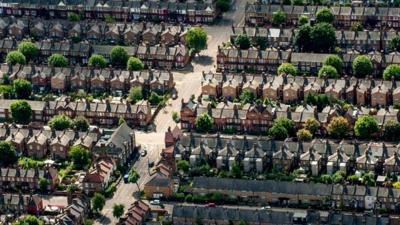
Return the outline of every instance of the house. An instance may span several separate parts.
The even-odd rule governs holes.
[[[173,194],[174,190],[174,183],[171,177],[171,172],[169,168],[164,166],[165,165],[161,164],[155,169],[155,171],[150,177],[149,181],[144,184],[144,192],[146,197],[151,199],[152,198],[158,199],[161,198],[167,198]]]
[[[19,214],[23,214],[27,213],[35,215],[37,215],[43,212],[43,202],[42,198],[38,195],[28,195],[16,194],[0,193],[0,212],[3,214],[10,213]]]
[[[51,167],[46,167],[43,169],[39,169],[37,168],[33,169],[11,168],[1,168],[0,173],[0,182],[1,186],[5,189],[19,189],[25,191],[35,190],[39,189],[39,180],[44,179],[49,181],[48,187],[47,185],[47,190],[54,190],[56,185],[59,181],[58,177],[57,170]]]
[[[150,216],[150,209],[149,205],[144,202],[140,200],[135,202],[128,208],[126,213],[120,218],[117,224],[118,225],[137,225],[144,224],[144,223]]]
[[[72,199],[72,201],[64,211],[62,214],[57,216],[56,219],[56,225],[63,225],[67,224],[80,225],[84,224],[84,221],[88,214],[89,210],[89,205],[87,201],[84,197],[79,197],[81,198],[76,198]]]
[[[116,165],[111,158],[102,158],[93,164],[93,166],[86,173],[82,182],[83,190],[86,194],[93,194],[96,192],[100,192],[104,190],[111,181],[112,175],[113,177],[113,173],[116,169]]]

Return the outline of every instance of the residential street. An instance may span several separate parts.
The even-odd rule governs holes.
[[[177,125],[172,119],[172,111],[179,112],[182,97],[186,100],[192,95],[199,95],[200,91],[202,72],[214,71],[216,63],[215,59],[219,45],[228,40],[231,30],[231,25],[243,24],[244,20],[244,9],[246,2],[245,0],[236,0],[233,4],[232,9],[229,13],[225,14],[224,17],[218,24],[204,27],[208,34],[208,48],[200,53],[200,55],[195,57],[190,65],[182,71],[174,71],[174,79],[176,83],[176,89],[178,93],[178,97],[174,100],[170,99],[166,107],[160,111],[154,121],[155,127],[155,131],[147,133],[141,132],[136,132],[136,139],[137,145],[141,145],[141,149],[147,149],[147,157],[141,157],[133,165],[141,176],[139,184],[142,189],[144,184],[149,178],[148,162],[155,161],[159,158],[161,150],[164,145],[164,133],[169,127],[173,128]],[[95,224],[104,225],[117,223],[117,219],[112,216],[112,208],[114,204],[124,204],[126,210],[135,200],[133,195],[137,190],[136,184],[126,184],[122,181],[119,185],[112,199],[107,200],[106,204],[102,211],[102,217],[98,218]]]

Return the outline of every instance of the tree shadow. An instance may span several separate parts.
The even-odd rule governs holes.
[[[192,62],[200,65],[212,65],[214,61],[213,57],[206,55],[199,55],[194,58],[193,58]]]
[[[107,217],[103,215],[104,216],[101,216],[100,222],[102,225],[111,224],[111,220]]]

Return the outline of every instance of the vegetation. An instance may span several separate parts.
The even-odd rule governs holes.
[[[6,57],[6,63],[9,65],[14,65],[18,64],[22,65],[26,64],[26,58],[21,52],[17,51],[12,51],[8,53]]]
[[[336,44],[336,35],[334,27],[330,24],[326,23],[318,23],[317,25],[311,26],[307,24],[300,27],[300,29],[296,32],[294,40],[294,45],[299,51],[310,52],[322,52],[320,53],[330,52],[333,50]]]
[[[385,124],[384,129],[383,136],[386,140],[391,141],[397,141],[400,136],[400,123],[394,120],[390,120]]]
[[[305,122],[305,126],[303,127],[312,133],[310,134],[315,134],[320,128],[320,124],[318,120],[314,118],[308,118]]]
[[[237,36],[235,40],[235,45],[241,49],[249,49],[251,47],[251,43],[250,39],[247,35],[243,34],[241,34]]]
[[[48,64],[49,66],[58,67],[67,67],[69,63],[67,58],[65,56],[55,53],[57,54],[52,54],[48,59]]]
[[[107,65],[105,58],[101,55],[97,54],[93,54],[93,56],[92,54],[88,61],[88,65],[91,66],[95,67],[96,68],[105,68]]]
[[[105,198],[102,194],[98,193],[95,193],[91,200],[91,202],[92,210],[97,213],[101,211],[103,208],[105,204],[106,199]]]
[[[134,104],[139,101],[143,99],[143,91],[141,86],[136,86],[138,87],[132,87],[129,91],[128,98],[132,105],[133,104]]]
[[[33,43],[29,41],[24,41],[20,43],[19,43],[18,47],[18,51],[24,55],[27,62],[28,62],[35,59],[39,53],[39,50],[37,46]]]
[[[127,64],[127,69],[130,71],[139,71],[143,69],[144,69],[144,65],[142,61],[138,58],[134,57],[129,57]]]
[[[379,131],[379,127],[377,122],[374,117],[367,115],[366,116],[362,116],[358,118],[356,122],[354,127],[354,131],[356,136],[364,139],[368,139],[370,138]]]
[[[252,103],[254,102],[256,97],[253,92],[252,92],[248,90],[244,90],[240,95],[239,98],[242,104]]]
[[[28,81],[23,79],[16,79],[13,83],[14,92],[15,92],[17,98],[20,99],[27,99],[30,97],[32,90],[32,86],[31,82]]]
[[[329,134],[333,137],[336,138],[343,138],[347,136],[349,129],[349,124],[347,120],[343,117],[339,116],[340,117],[334,117],[328,125],[327,129]]]
[[[137,186],[139,193],[140,191],[140,187],[138,183],[139,179],[140,179],[140,175],[139,174],[135,169],[136,168],[132,167],[128,174],[128,182],[133,183],[135,183]]]
[[[17,154],[13,146],[8,142],[4,141],[0,141],[0,156],[1,154],[0,161],[0,167],[7,167],[16,163],[18,158],[17,155]]]
[[[32,215],[28,215],[26,216],[21,219],[19,219],[13,223],[11,224],[14,225],[44,225],[44,222],[40,219],[35,216]]]
[[[50,183],[50,181],[49,180],[44,178],[40,178],[38,183],[39,185],[39,187],[41,191],[42,192],[44,193],[45,192],[49,189],[47,188]]]
[[[334,19],[335,16],[333,14],[330,9],[326,8],[323,8],[319,10],[318,11],[316,14],[316,22],[319,23],[333,23]]]
[[[336,70],[338,74],[342,74],[343,69],[344,65],[343,60],[337,55],[330,55],[325,59],[324,64],[324,65],[328,65],[334,67]]]
[[[329,65],[325,65],[321,67],[318,73],[318,77],[321,78],[330,78],[335,79],[339,78],[339,75],[335,67]]]
[[[366,76],[371,74],[373,69],[372,63],[370,59],[366,56],[364,55],[360,55],[355,58],[352,64],[353,72],[354,75],[359,78],[362,78]]]
[[[36,160],[28,157],[22,157],[18,159],[18,166],[23,168],[26,169],[39,168],[43,168],[45,164],[44,165],[44,161],[40,160]]]
[[[396,80],[400,80],[400,66],[398,65],[392,64],[385,68],[384,72],[383,73],[383,79],[387,80],[391,80],[393,77]]]
[[[216,7],[219,11],[224,12],[225,12],[229,11],[230,7],[230,0],[217,0],[216,3]]]
[[[273,12],[272,19],[272,24],[277,25],[275,26],[283,25],[286,21],[286,15],[282,10],[278,10],[280,11]]]
[[[184,160],[179,160],[177,163],[177,169],[184,172],[188,172],[190,167],[190,165],[188,161]]]
[[[127,66],[127,62],[129,57],[127,52],[126,49],[120,46],[113,47],[110,53],[110,60],[112,65],[116,67],[122,68]]]
[[[199,52],[207,47],[207,38],[208,40],[207,34],[203,28],[199,27],[193,27],[189,29],[186,35],[185,40],[189,48],[195,53],[199,53]]]
[[[80,15],[74,12],[69,12],[68,15],[68,20],[72,22],[77,22],[81,20],[81,19]]]
[[[28,102],[27,102],[24,100],[17,100],[12,103],[10,107],[11,109],[11,113],[13,121],[17,123],[24,124],[28,124],[31,120],[32,115],[32,111],[31,107]]]
[[[297,74],[297,70],[292,64],[288,63],[282,63],[278,68],[277,73],[278,71],[278,75],[282,75],[283,74],[295,76]]]
[[[73,163],[73,167],[76,169],[82,169],[87,167],[90,163],[90,153],[87,149],[80,145],[76,145],[71,147],[69,152],[68,153],[69,158],[70,158]]]
[[[309,19],[308,16],[304,15],[301,15],[299,18],[299,24],[300,26],[305,25],[309,23]]]
[[[201,132],[207,132],[212,130],[213,124],[214,122],[212,117],[206,113],[205,112],[201,114],[196,118],[195,125],[197,130]]]
[[[55,115],[48,123],[48,127],[49,125],[52,129],[59,130],[64,130],[68,129],[73,128],[74,124],[73,120],[67,116],[65,115]]]
[[[391,41],[390,39],[389,45],[389,48],[393,51],[400,51],[400,36],[398,36],[394,37]]]
[[[88,121],[85,117],[81,116],[77,116],[73,121],[74,126],[77,131],[80,131],[85,132],[89,130],[89,127],[90,125]]]
[[[175,123],[178,123],[180,119],[179,116],[178,112],[174,111],[172,113],[172,118]]]
[[[116,218],[120,218],[124,213],[124,205],[120,204],[114,204],[113,207],[113,216]]]
[[[283,140],[287,138],[288,136],[288,131],[284,128],[286,127],[274,125],[268,131],[270,136],[277,140]]]
[[[313,137],[312,133],[308,130],[306,129],[300,129],[297,133],[297,137],[299,141],[311,141]]]

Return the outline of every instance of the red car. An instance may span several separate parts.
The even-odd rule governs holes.
[[[209,203],[205,206],[211,208],[215,208],[216,206],[216,204],[214,203]]]

